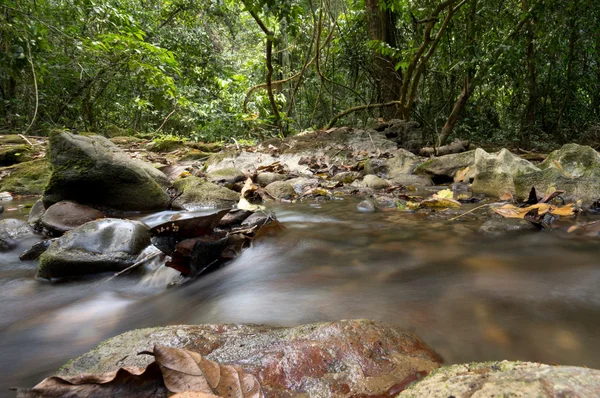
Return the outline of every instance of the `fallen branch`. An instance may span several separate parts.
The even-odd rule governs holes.
[[[396,100],[385,103],[370,104],[353,107],[346,110],[338,114],[332,118],[324,128],[326,130],[333,127],[340,118],[352,113],[359,111],[379,108],[392,106],[396,105],[396,106],[401,104],[401,102]]]
[[[453,142],[453,143],[439,147],[425,147],[420,150],[419,153],[422,156],[441,156],[450,154],[454,154],[464,152],[468,150],[471,142],[467,140],[463,141],[457,140]]]
[[[117,273],[116,273],[104,282],[108,282],[115,278],[131,271],[139,267],[149,260],[154,258],[158,256],[159,255],[163,255],[163,253],[159,251],[159,252],[154,253],[149,255],[145,257],[141,260],[137,262],[123,270]]]
[[[448,220],[449,221],[453,221],[459,218],[460,218],[465,215],[473,212],[484,207],[489,206],[491,205],[489,204],[485,204],[480,206],[479,206],[470,210],[455,217]]]

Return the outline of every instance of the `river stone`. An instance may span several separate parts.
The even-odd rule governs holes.
[[[40,256],[38,268],[38,277],[45,278],[75,276],[114,271],[120,271],[134,264],[138,256],[150,243],[150,230],[143,222],[118,219],[108,218],[89,222],[66,233],[61,237],[53,241],[45,252]]]
[[[445,367],[435,371],[428,377],[400,393],[397,398],[449,398],[528,397],[544,398],[565,397],[600,397],[600,370],[569,366],[552,366],[538,363],[502,361],[496,362],[464,364]]]
[[[356,180],[362,176],[359,172],[352,171],[348,171],[346,172],[341,172],[333,176],[332,179],[334,181],[340,182],[344,184],[350,184],[354,182]]]
[[[392,184],[396,185],[409,186],[416,186],[421,187],[426,186],[430,186],[434,185],[430,177],[422,175],[406,174],[404,175],[398,175],[391,179]]]
[[[28,216],[28,224],[32,227],[37,231],[41,229],[39,224],[43,215],[46,210],[42,200],[38,199],[33,205]]]
[[[357,210],[362,213],[371,213],[375,212],[377,208],[375,204],[372,200],[367,199],[360,202],[357,206]]]
[[[417,337],[392,325],[366,320],[349,320],[336,322],[311,324],[290,328],[284,328],[255,325],[177,325],[129,331],[104,342],[94,349],[64,366],[58,373],[63,376],[114,371],[123,366],[143,367],[153,361],[153,357],[136,353],[151,350],[157,344],[188,349],[197,352],[218,363],[237,365],[257,378],[267,397],[289,398],[294,397],[386,397],[398,392],[409,382],[439,367],[441,359]]]
[[[270,172],[260,172],[256,177],[256,182],[261,186],[265,187],[270,184],[277,181],[284,181],[288,179],[288,177],[286,174],[282,174]]]
[[[475,161],[475,150],[471,150],[463,153],[453,154],[432,158],[417,166],[414,171],[415,174],[441,176],[453,177],[457,171],[466,167],[469,167],[473,165]]]
[[[597,151],[590,147],[573,143],[564,145],[562,148],[553,152],[547,157],[545,161],[540,164],[540,169],[554,168],[559,170],[563,173],[565,177],[571,178],[588,177],[600,177],[600,155]]]
[[[480,226],[479,231],[483,233],[493,235],[507,233],[511,232],[526,231],[534,231],[538,229],[531,223],[523,219],[505,218],[498,216],[494,215],[492,218],[486,221]]]
[[[516,193],[514,182],[514,177],[519,175],[532,173],[540,170],[530,162],[515,155],[506,149],[502,149],[497,153],[490,154],[479,148],[475,150],[475,159],[473,167],[474,180],[472,186],[472,192],[498,197],[508,193],[512,195]]]
[[[4,219],[0,221],[0,253],[14,249],[18,244],[17,240],[24,237],[33,235],[33,231],[26,221],[15,219]]]
[[[40,221],[41,227],[48,231],[53,235],[60,235],[79,226],[91,221],[105,217],[104,213],[96,209],[69,201],[61,201],[49,207],[43,214]]]
[[[147,163],[131,158],[105,137],[97,136],[84,136],[61,132],[50,136],[49,157],[52,167],[52,174],[44,192],[43,200],[46,207],[63,200],[69,200],[88,205],[106,207],[119,210],[146,210],[165,209],[171,199],[164,189],[169,185],[169,181],[165,175]]]
[[[272,196],[273,198],[278,199],[290,199],[294,197],[296,193],[293,185],[288,182],[284,181],[275,181],[265,187],[265,192]]]
[[[375,190],[385,189],[385,188],[389,187],[389,183],[383,179],[375,175],[369,174],[370,175],[366,175],[363,179],[363,183],[365,187],[371,188]]]
[[[411,174],[419,163],[421,158],[420,158],[412,153],[403,149],[399,149],[393,153],[393,157],[387,160],[387,174],[390,179],[396,178],[397,177]]]
[[[236,168],[225,168],[223,169],[216,170],[207,174],[207,180],[213,183],[223,185],[230,188],[237,182],[245,180],[245,176],[243,172]]]
[[[225,187],[214,184],[198,177],[189,176],[178,180],[173,183],[174,187],[182,193],[173,203],[174,207],[192,211],[204,208],[230,207],[239,200],[240,194]]]

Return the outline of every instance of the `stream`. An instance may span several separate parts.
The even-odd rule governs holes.
[[[600,240],[571,237],[563,231],[545,231],[486,237],[477,230],[488,217],[485,210],[475,213],[481,215],[448,222],[438,214],[401,213],[395,209],[368,214],[356,212],[357,199],[335,201],[269,205],[286,228],[282,234],[253,246],[224,268],[182,287],[165,288],[174,271],[163,267],[147,276],[125,275],[106,282],[108,275],[50,282],[34,279],[36,262],[20,262],[17,256],[33,242],[22,242],[17,250],[0,254],[0,386],[0,396],[14,396],[6,387],[31,387],[72,358],[82,354],[105,339],[130,329],[170,324],[225,323],[261,323],[290,326],[311,322],[356,318],[369,318],[393,323],[418,335],[440,354],[447,364],[508,359],[600,368],[600,266]],[[152,226],[168,219],[173,211],[137,217]],[[5,211],[0,218],[25,218],[27,209]],[[8,202],[15,207],[22,203]]]

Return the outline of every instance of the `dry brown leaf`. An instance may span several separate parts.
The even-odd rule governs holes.
[[[160,369],[157,363],[153,362],[145,368],[120,368],[119,370],[102,374],[87,374],[61,377],[55,376],[47,378],[31,389],[17,389],[17,398],[62,397],[84,397],[88,398],[123,397],[138,398],[166,397],[168,392],[163,382]]]
[[[523,219],[528,212],[534,209],[538,209],[538,214],[541,215],[548,213],[555,215],[568,217],[574,215],[577,210],[576,204],[570,204],[558,207],[545,203],[540,203],[525,207],[520,208],[510,204],[506,204],[500,207],[493,208],[494,212],[506,218],[518,218]]]
[[[170,398],[210,398],[219,397],[213,394],[209,394],[200,392],[189,391],[186,391],[186,392],[174,394],[175,395],[170,396]]]
[[[510,193],[505,193],[501,195],[499,199],[502,201],[512,201],[513,199],[513,195]]]
[[[462,182],[465,178],[468,173],[469,173],[470,169],[471,168],[467,166],[466,168],[460,169],[455,173],[454,177],[454,181],[457,182]]]
[[[162,371],[165,385],[170,391],[178,393],[189,391],[194,391],[217,395],[222,397],[243,398],[260,398],[264,396],[259,384],[255,377],[229,365],[220,365],[203,357],[197,353],[183,349],[160,346],[155,346],[153,354]]]

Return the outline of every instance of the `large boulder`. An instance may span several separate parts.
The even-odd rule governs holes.
[[[457,171],[474,165],[475,159],[475,150],[432,158],[417,166],[414,171],[415,174],[423,175],[436,176],[454,177]]]
[[[41,195],[50,178],[50,166],[45,158],[16,164],[10,167],[0,168],[0,191],[8,191],[15,194],[26,195]]]
[[[244,181],[245,177],[244,173],[238,169],[234,168],[226,168],[220,169],[207,174],[207,180],[213,183],[226,186],[227,188],[231,188],[237,182]]]
[[[21,238],[33,235],[33,231],[25,221],[16,219],[4,219],[0,221],[0,252],[8,251],[13,249],[18,246],[18,240]]]
[[[52,242],[44,254],[40,256],[38,268],[38,277],[45,278],[76,276],[96,273],[120,271],[134,264],[138,256],[150,243],[151,236],[148,226],[138,221],[106,218],[101,220],[91,221],[68,232]]]
[[[236,203],[240,198],[240,194],[225,187],[214,184],[198,177],[189,176],[178,180],[174,182],[174,187],[182,193],[173,203],[174,207],[191,211],[204,208],[208,208],[229,207]]]
[[[152,350],[155,344],[183,348],[197,352],[218,363],[238,365],[248,372],[256,376],[267,397],[361,397],[394,396],[408,384],[438,367],[441,361],[437,355],[415,336],[391,325],[365,320],[352,320],[327,323],[320,323],[288,328],[251,325],[202,325],[170,326],[130,331],[106,341],[91,351],[65,365],[58,373],[62,376],[113,371],[123,366],[146,367],[154,358],[136,353]]]
[[[553,366],[537,363],[501,361],[496,362],[463,364],[445,367],[435,371],[428,377],[400,393],[397,398],[449,398],[528,397],[544,398],[565,397],[600,397],[600,371],[581,367],[563,366]]]
[[[496,153],[490,154],[479,148],[475,150],[475,160],[472,167],[473,169],[474,180],[472,186],[473,193],[479,193],[491,196],[499,197],[506,193],[514,195],[516,191],[514,181],[514,177],[539,171],[539,169],[530,162],[515,155],[506,149],[503,149]]]
[[[105,207],[120,210],[144,210],[165,209],[171,199],[165,189],[169,184],[167,177],[149,164],[139,160],[133,159],[107,139],[100,136],[84,136],[61,132],[53,135],[50,139],[49,158],[52,165],[52,173],[48,184],[44,192],[43,200],[46,207],[63,200],[70,200],[87,205]]]
[[[40,218],[39,225],[41,228],[47,231],[52,235],[61,235],[65,232],[71,230],[88,222],[105,217],[104,213],[96,209],[69,201],[61,201],[54,204],[47,209]]]
[[[515,178],[516,198],[525,199],[533,186],[539,194],[549,193],[556,190],[563,190],[567,192],[562,197],[567,200],[581,200],[587,204],[600,199],[600,155],[592,147],[575,144],[567,144],[560,149],[551,153],[545,161],[541,163],[539,171],[522,175]]]

